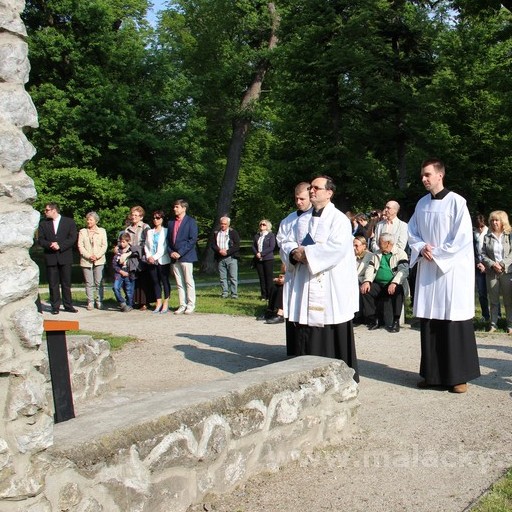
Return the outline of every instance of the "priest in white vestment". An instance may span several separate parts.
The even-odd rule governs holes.
[[[294,190],[294,200],[297,210],[292,212],[280,222],[276,240],[279,247],[281,260],[285,267],[285,277],[283,289],[283,297],[285,298],[289,296],[292,281],[294,272],[294,265],[290,264],[288,255],[291,250],[297,247],[295,232],[296,224],[300,216],[312,208],[309,193],[310,182],[302,182],[297,184]],[[286,317],[286,345],[287,355],[291,356],[296,355],[296,346],[294,338],[295,330]]]
[[[288,294],[284,296],[284,315],[292,325],[295,348],[295,355],[316,355],[340,359],[346,362],[355,371],[354,380],[359,381],[352,321],[355,312],[359,309],[358,281],[353,246],[352,228],[350,220],[330,202],[336,188],[332,179],[326,176],[321,176],[312,180],[310,187],[310,197],[313,209],[301,215],[294,226],[293,235],[281,248],[283,260],[290,264],[291,272]]]
[[[473,325],[474,307],[474,264],[472,226],[465,199],[459,195],[444,188],[445,165],[437,158],[423,162],[421,173],[422,182],[429,193],[420,200],[408,225],[411,252],[410,267],[417,265],[417,272],[413,314],[421,320],[421,353],[420,374],[423,380],[418,383],[418,387],[444,386],[457,393],[464,393],[467,389],[467,382],[480,376],[479,362]]]

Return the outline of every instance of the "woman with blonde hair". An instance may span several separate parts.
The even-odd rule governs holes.
[[[512,259],[511,229],[507,213],[500,210],[492,211],[489,217],[489,230],[484,239],[482,250],[482,262],[486,269],[487,288],[489,294],[491,323],[489,328],[489,332],[496,332],[500,303],[500,294],[503,299],[506,316],[507,330],[508,334],[512,334]]]
[[[93,310],[95,304],[98,309],[102,309],[104,293],[103,278],[104,268],[106,261],[105,255],[107,248],[107,237],[105,229],[98,227],[99,216],[96,212],[92,211],[85,215],[86,227],[79,231],[78,242],[78,248],[80,255],[80,265],[82,269],[84,277],[86,294],[88,303],[87,308],[88,311]]]
[[[276,238],[272,231],[272,223],[267,219],[262,219],[259,223],[259,230],[253,238],[252,250],[254,254],[254,265],[258,274],[260,284],[261,300],[269,300],[273,284],[273,274],[274,252],[276,245]]]

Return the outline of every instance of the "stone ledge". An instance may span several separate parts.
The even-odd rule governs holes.
[[[280,362],[186,389],[128,397],[118,394],[97,404],[90,410],[69,421],[55,425],[53,446],[48,452],[53,469],[47,473],[47,484],[58,490],[62,502],[65,483],[84,481],[79,486],[79,494],[83,500],[92,499],[107,506],[112,503],[121,504],[119,510],[157,510],[165,503],[166,510],[182,511],[210,492],[226,492],[258,472],[276,470],[283,465],[318,447],[338,443],[351,436],[355,426],[359,403],[357,399],[358,388],[353,379],[353,371],[341,361],[311,356],[306,356]],[[60,471],[65,465],[68,469],[65,475]]]

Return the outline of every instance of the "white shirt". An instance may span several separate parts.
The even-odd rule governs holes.
[[[60,225],[61,216],[59,213],[55,219],[53,219],[53,225],[55,234],[57,233],[59,225]]]

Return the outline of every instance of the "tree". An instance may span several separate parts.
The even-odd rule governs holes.
[[[186,107],[180,97],[181,85],[179,74],[165,56],[155,51],[151,30],[144,17],[148,6],[148,0],[58,0],[50,2],[45,0],[28,0],[24,14],[29,37],[32,70],[28,89],[38,110],[41,127],[30,136],[38,152],[26,170],[33,175],[41,169],[77,168],[97,171],[98,175],[116,180],[121,175],[126,183],[137,184],[126,187],[127,201],[145,202],[146,190],[158,190],[168,183],[175,169],[173,161],[177,156],[172,138],[180,129],[179,119]]]
[[[506,11],[490,12],[484,15],[462,17],[439,42],[438,69],[428,92],[429,109],[434,122],[427,124],[423,136],[429,149],[443,155],[449,168],[447,183],[449,187],[460,192],[468,199],[470,210],[488,213],[495,209],[509,210],[512,205],[507,185],[512,161],[509,150],[512,140],[510,125],[512,101],[509,92],[512,87],[512,39],[510,35],[512,15]]]
[[[182,68],[189,81],[190,102],[193,106],[193,115],[188,121],[203,119],[205,123],[204,127],[209,151],[201,157],[202,169],[207,171],[207,176],[200,175],[209,186],[210,207],[209,227],[222,215],[231,214],[233,202],[240,205],[235,194],[235,186],[241,173],[261,173],[261,152],[259,168],[242,154],[251,126],[257,127],[252,141],[263,141],[268,130],[265,117],[268,113],[268,106],[260,104],[262,82],[270,68],[270,54],[277,41],[276,33],[278,17],[274,5],[261,0],[256,2],[223,0],[219,2],[182,0],[172,3],[162,17],[159,28],[160,42],[169,52],[173,52],[182,63]],[[212,259],[205,266],[210,271]],[[255,189],[251,195],[256,198],[257,194]]]
[[[283,176],[304,177],[304,171],[331,174],[343,187],[337,201],[340,207],[362,209],[380,203],[387,197],[399,199],[407,194],[409,179],[407,172],[408,157],[415,145],[421,118],[421,94],[431,79],[434,70],[433,47],[437,26],[428,8],[414,2],[369,0],[360,2],[303,0],[288,3],[282,22],[283,32],[277,65],[280,70],[279,89],[280,121],[276,128],[281,145],[279,157],[283,167],[291,168],[291,172],[283,170]],[[288,182],[285,188],[290,190],[294,183]]]

